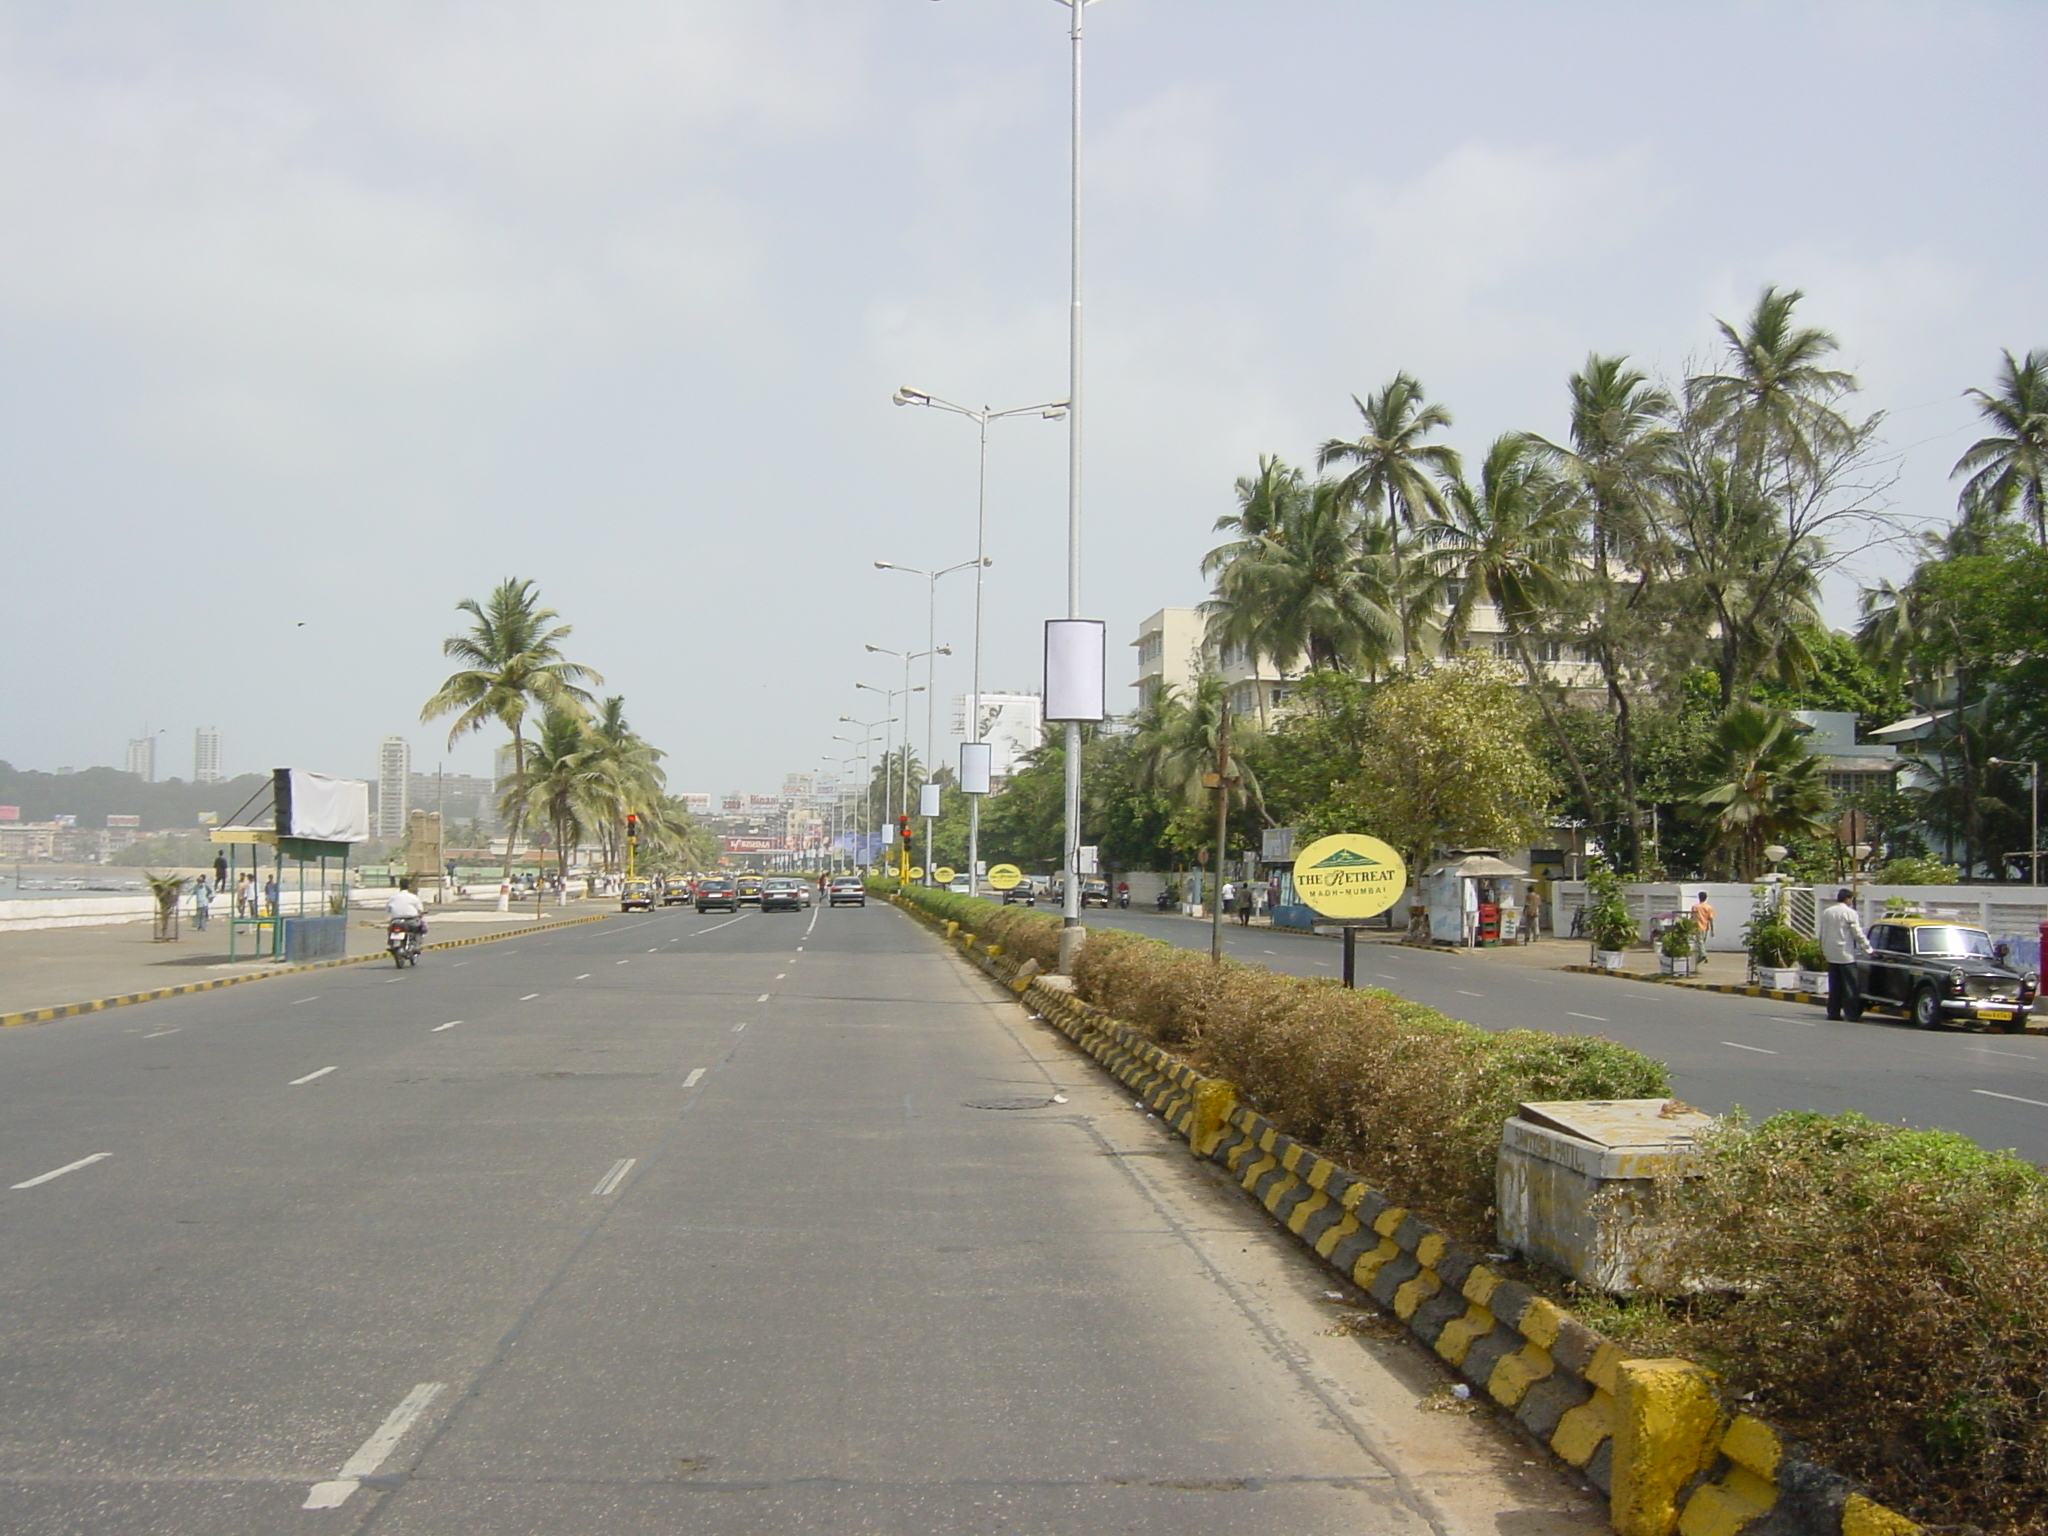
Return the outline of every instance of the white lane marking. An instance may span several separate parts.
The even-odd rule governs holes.
[[[377,1430],[342,1467],[339,1478],[314,1485],[302,1509],[329,1509],[341,1507],[360,1485],[360,1479],[374,1475],[417,1418],[446,1387],[441,1383],[421,1383],[414,1388]]]
[[[795,951],[797,954],[801,954],[805,948],[801,944],[796,947]]]
[[[699,1068],[691,1071],[686,1078],[682,1086],[689,1088],[696,1086],[706,1075],[707,1069]]]
[[[2029,1105],[2036,1107],[2048,1108],[2048,1102],[1980,1089],[1975,1089],[1971,1091],[1976,1094]]]
[[[1461,995],[1476,997],[1484,997],[1483,993],[1472,991],[1465,989],[1454,989]]]
[[[695,936],[712,932],[743,920],[752,914],[740,914],[717,924],[684,936]]]
[[[821,908],[814,908],[811,916],[810,923],[805,930],[806,938],[814,930],[820,914],[825,909]]]
[[[1374,973],[1381,979],[1385,979],[1394,980],[1399,978],[1390,973]],[[1327,965],[1328,961],[1316,961],[1317,964]]]
[[[763,993],[757,998],[757,1002],[765,1002],[770,1000],[771,994],[767,993]]]
[[[144,1039],[155,1038],[173,1033],[181,1032],[181,1027],[173,1027],[161,1030],[140,1036]]]
[[[292,1006],[297,1006],[317,1000],[319,995],[315,995],[300,999],[295,1000]]]
[[[646,952],[651,953],[658,953],[658,946],[656,947],[652,947]]]
[[[459,961],[451,962],[451,968],[459,968],[472,962],[466,961]]]
[[[1776,1051],[1752,1046],[1736,1042],[1725,1042],[1719,1042],[1728,1047],[1762,1054],[1780,1054]]]
[[[316,1080],[338,1070],[338,1066],[328,1066],[295,1080],[290,1081],[286,1086],[299,1086]]]
[[[624,965],[630,963],[630,958],[616,960],[614,965]]]
[[[538,993],[522,995],[518,1000],[523,1001],[534,1000],[541,995]]]
[[[15,1190],[29,1189],[53,1180],[68,1173],[85,1167],[112,1156],[111,1152],[99,1152],[46,1173],[11,1186]]]
[[[786,979],[788,973],[778,973],[774,979],[780,980],[781,979]]]
[[[1264,949],[1262,952],[1269,955],[1276,955],[1280,952],[1269,949]]]
[[[383,984],[400,984],[404,978],[400,977],[395,977],[386,980]]]
[[[606,1196],[616,1191],[638,1161],[634,1158],[623,1158],[614,1164],[604,1177],[592,1191],[592,1196]]]
[[[1811,1019],[1795,1018],[1784,1016],[1763,1016],[1775,1022],[1791,1023],[1808,1027],[1818,1027],[1819,1021]]]
[[[429,1032],[440,1032],[455,1027],[464,1021],[457,1019],[433,1027]]]
[[[730,1032],[742,1032],[748,1027],[747,1022],[743,1021],[733,1026]]]
[[[579,981],[586,979],[591,979],[592,973],[583,973],[572,979]]]
[[[1574,1018],[1596,1022],[1610,1022],[1605,1016],[1597,1016],[1583,1013],[1568,1011],[1568,1016]]]
[[[519,953],[517,949],[498,952],[499,957],[515,955]]]
[[[2018,1059],[2036,1060],[2038,1059],[2026,1053],[2017,1053],[1987,1048],[1980,1048],[1980,1053]]]

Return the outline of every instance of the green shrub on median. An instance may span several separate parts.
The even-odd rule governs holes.
[[[1029,909],[1019,910],[986,900],[923,887],[902,887],[900,894],[936,918],[959,922],[963,931],[975,933],[982,942],[1000,944],[1004,953],[1014,959],[1036,959],[1042,968],[1050,969],[1057,961],[1060,918]]]

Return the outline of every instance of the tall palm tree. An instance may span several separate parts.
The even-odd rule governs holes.
[[[1822,760],[1807,753],[1788,715],[1742,700],[1725,712],[1716,725],[1704,784],[1688,800],[1709,814],[1712,846],[1723,867],[1742,879],[1754,879],[1763,866],[1763,850],[1770,842],[1823,830],[1830,803]]]
[[[1276,457],[1261,455],[1257,475],[1241,477],[1234,483],[1239,511],[1217,518],[1214,531],[1234,534],[1233,540],[1209,552],[1202,563],[1203,574],[1213,574],[1239,551],[1254,545],[1262,537],[1282,529],[1296,517],[1308,493],[1303,471]]]
[[[609,807],[602,826],[607,861],[616,865],[623,840],[627,814],[638,814],[650,829],[661,802],[666,778],[659,761],[664,755],[633,732],[626,719],[622,696],[606,697],[586,727],[594,766],[602,773]]]
[[[1352,504],[1336,482],[1323,480],[1299,496],[1289,496],[1263,532],[1212,552],[1205,566],[1217,572],[1215,596],[1205,604],[1210,645],[1220,655],[1235,647],[1285,668],[1305,661],[1310,669],[1359,668],[1381,664],[1395,653],[1403,635],[1397,600],[1386,566],[1360,550]]]
[[[2048,351],[2029,351],[2021,362],[2006,350],[1994,392],[1973,388],[1966,393],[1977,401],[1979,413],[1994,429],[1994,435],[1978,440],[1957,462],[1952,475],[1970,474],[1963,495],[2002,509],[2016,506],[2032,524],[2037,542],[2048,545]]]
[[[1580,505],[1570,484],[1553,473],[1544,444],[1525,433],[1506,433],[1489,447],[1476,485],[1459,478],[1447,487],[1444,514],[1421,528],[1433,576],[1452,594],[1443,621],[1446,649],[1461,648],[1480,602],[1490,603],[1588,806],[1595,803],[1589,778],[1552,697],[1551,685],[1531,646],[1564,603],[1576,559]]]
[[[1717,320],[1726,348],[1723,372],[1696,375],[1687,381],[1688,403],[1704,424],[1717,432],[1734,460],[1756,473],[1818,473],[1823,458],[1852,444],[1857,432],[1836,404],[1858,387],[1854,374],[1822,366],[1840,344],[1828,330],[1795,325],[1793,314],[1804,292],[1767,286],[1742,328]]]
[[[447,678],[421,710],[423,722],[455,713],[448,744],[495,722],[511,732],[516,782],[526,769],[525,719],[535,709],[581,717],[592,699],[584,684],[601,685],[603,678],[592,669],[564,659],[559,646],[572,632],[554,610],[539,606],[534,582],[510,577],[500,583],[482,603],[466,597],[456,607],[474,620],[467,632],[444,640],[443,654],[466,665]],[[509,825],[505,867],[508,880],[522,820],[516,810]]]
[[[554,832],[562,887],[566,891],[570,855],[591,822],[609,813],[606,778],[583,720],[568,711],[550,710],[544,717],[525,764],[504,798],[505,811],[516,822],[524,816],[545,822]]]
[[[1439,482],[1455,479],[1462,470],[1457,452],[1447,445],[1423,442],[1430,433],[1453,424],[1450,412],[1444,406],[1428,404],[1421,383],[1403,371],[1387,384],[1362,400],[1352,396],[1364,424],[1356,439],[1329,439],[1319,450],[1317,466],[1350,465],[1339,483],[1345,495],[1365,513],[1367,526],[1383,520],[1392,532],[1392,557],[1399,586],[1406,555],[1402,534],[1444,511]],[[1415,649],[1413,629],[1403,634],[1403,652]]]
[[[1169,827],[1178,830],[1180,847],[1194,848],[1205,842],[1204,809],[1217,788],[1204,779],[1215,774],[1227,731],[1235,731],[1230,723],[1225,685],[1215,673],[1204,673],[1184,695],[1170,686],[1162,687],[1139,716],[1131,742],[1139,790],[1157,796],[1173,812]],[[1255,770],[1233,748],[1230,757],[1232,783],[1224,789],[1226,807],[1261,806],[1263,793]]]

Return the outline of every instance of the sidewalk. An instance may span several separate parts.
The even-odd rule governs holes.
[[[0,933],[0,1016],[229,977],[291,969],[283,961],[228,959],[228,926],[218,918],[202,933],[183,923],[179,942],[153,942],[149,921]],[[486,905],[429,910],[429,942],[478,937],[531,927],[537,922],[531,905],[516,914],[503,914]],[[357,908],[350,913],[347,953],[351,956],[383,953],[386,928],[382,913]],[[614,911],[616,902],[599,899],[547,905],[537,920],[544,923]]]

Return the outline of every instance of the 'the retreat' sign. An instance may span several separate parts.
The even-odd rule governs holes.
[[[1321,838],[1296,854],[1293,871],[1293,887],[1302,901],[1323,916],[1346,920],[1367,919],[1384,911],[1397,901],[1407,886],[1407,874],[1402,856],[1382,840],[1361,834],[1340,834]]]

